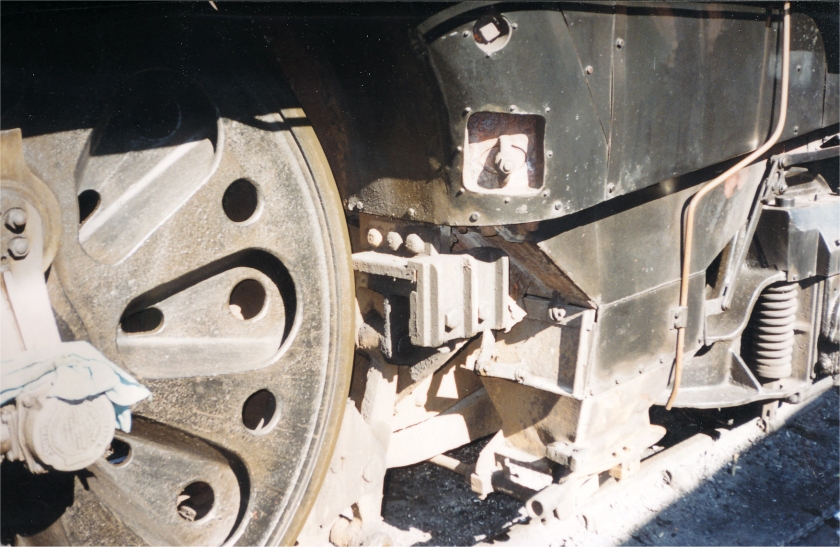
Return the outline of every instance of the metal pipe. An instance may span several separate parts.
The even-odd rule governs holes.
[[[474,471],[474,467],[444,454],[440,454],[426,460],[429,462],[459,474],[468,479]]]
[[[698,205],[706,195],[726,180],[732,175],[762,155],[776,143],[782,134],[786,120],[788,102],[790,47],[790,5],[788,1],[784,5],[782,73],[782,85],[779,118],[775,130],[768,140],[759,148],[707,184],[691,198],[685,217],[683,256],[680,290],[680,308],[688,309],[689,284],[694,232],[694,217]],[[666,405],[666,409],[671,409],[679,392],[682,370],[683,352],[685,344],[685,332],[689,315],[686,312],[686,322],[678,327],[673,389]]]

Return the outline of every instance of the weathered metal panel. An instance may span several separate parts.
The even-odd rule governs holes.
[[[677,280],[680,276],[682,210],[689,199],[700,188],[695,185],[675,192],[677,180],[653,187],[647,201],[590,222],[581,219],[569,228],[563,228],[564,221],[557,221],[553,227],[550,222],[538,232],[539,246],[573,282],[598,303],[609,303]],[[697,245],[692,255],[692,272],[702,271],[712,262],[746,220],[764,170],[765,162],[760,162],[742,170],[708,195],[698,209],[696,224],[698,228]]]
[[[462,190],[463,157],[456,152],[450,165],[449,220],[454,224],[498,224],[561,216],[564,212],[579,210],[600,201],[606,174],[607,158],[607,141],[568,27],[561,10],[523,10],[503,13],[511,25],[510,40],[504,48],[489,54],[481,49],[472,37],[477,15],[483,15],[482,10],[437,27],[426,35],[430,58],[440,85],[449,115],[451,139],[458,146],[463,140],[469,118],[477,112],[491,112],[541,115],[545,120],[545,136],[541,147],[545,155],[545,179],[543,187],[529,196],[479,193]]]
[[[771,18],[764,7],[702,4],[653,4],[625,8],[616,16],[617,38],[625,43],[616,53],[616,74],[613,99],[613,134],[610,158],[610,179],[618,186],[613,194],[618,195],[746,153],[762,144],[771,130],[770,109],[773,103],[774,63],[779,27],[778,18]]]
[[[679,280],[666,285],[611,304],[599,309],[596,326],[597,336],[593,351],[588,387],[596,393],[607,390],[622,382],[630,381],[650,369],[663,363],[673,363],[677,332],[673,328],[673,312],[679,300]],[[704,274],[695,274],[690,278],[689,293],[689,308],[691,315],[687,320],[685,353],[690,354],[702,347]]]

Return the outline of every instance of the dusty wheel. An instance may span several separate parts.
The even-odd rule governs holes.
[[[52,26],[47,20],[28,25],[24,36],[4,17],[4,97],[3,128],[22,127],[27,165],[52,189],[61,205],[62,241],[49,276],[50,293],[63,339],[86,339],[149,387],[153,397],[137,406],[131,434],[118,433],[108,457],[75,476],[54,473],[44,477],[28,477],[3,464],[3,541],[63,544],[272,544],[293,542],[326,472],[348,388],[352,351],[352,274],[344,215],[332,177],[315,135],[270,61],[254,59],[254,43],[238,44],[235,28],[200,30],[186,31],[178,17],[147,22],[130,14],[116,20],[105,10]]]

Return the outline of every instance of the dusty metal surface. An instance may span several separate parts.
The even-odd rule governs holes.
[[[54,484],[55,495],[43,504],[15,490],[34,521],[3,519],[3,540],[24,543],[333,543],[339,547],[409,541],[381,515],[388,470],[429,460],[462,476],[482,501],[501,492],[520,499],[534,520],[564,519],[603,485],[629,483],[679,423],[659,420],[657,405],[706,410],[749,405],[769,425],[783,400],[798,403],[838,379],[838,334],[837,131],[825,106],[837,67],[822,8],[794,6],[791,62],[780,60],[780,13],[776,5],[487,4],[318,6],[110,5],[63,10],[18,7],[3,20],[3,128],[22,128],[22,159],[58,198],[59,247],[45,281],[40,262],[30,273],[47,316],[51,304],[61,340],[87,340],[150,388],[154,397],[135,406],[137,431],[117,435],[101,459],[73,476],[47,472],[41,484]],[[3,247],[12,266],[37,263],[42,246],[30,227],[41,212],[3,194]],[[443,453],[483,437],[492,437],[469,462]],[[24,308],[4,275],[3,319]],[[27,484],[19,465],[4,462],[4,483]],[[24,323],[3,337],[21,345],[37,333]],[[790,66],[791,111],[776,112],[787,95],[781,65]],[[29,420],[17,405],[6,422]]]
[[[429,463],[390,471],[384,506],[385,521],[405,531],[411,528],[428,533],[431,537],[414,545],[692,545],[737,544],[836,545],[839,524],[833,515],[838,511],[836,471],[840,445],[837,434],[837,392],[835,388],[772,433],[763,432],[748,413],[723,414],[716,411],[657,413],[654,417],[672,432],[659,444],[666,448],[644,461],[638,474],[627,481],[611,484],[577,508],[568,519],[547,524],[527,520],[521,502],[493,493],[485,501],[476,500],[468,486],[456,473]],[[486,440],[449,453],[460,461],[473,463]],[[781,473],[791,480],[778,480]]]

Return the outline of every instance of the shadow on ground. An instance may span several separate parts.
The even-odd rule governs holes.
[[[838,391],[833,389],[817,401],[813,409],[794,418],[785,427],[753,445],[739,456],[737,463],[728,465],[698,487],[671,505],[633,533],[627,545],[838,545],[837,524],[833,516],[838,510],[838,473],[840,469],[840,437],[838,433]]]
[[[510,497],[500,494],[490,494],[485,501],[479,500],[462,476],[429,463],[422,463],[413,466],[388,470],[382,516],[388,524],[404,530],[414,527],[431,534],[430,541],[418,545],[463,546],[473,545],[500,530],[507,524],[518,517],[522,503]],[[486,438],[448,453],[447,454],[469,464],[474,464],[481,450],[490,439]]]

